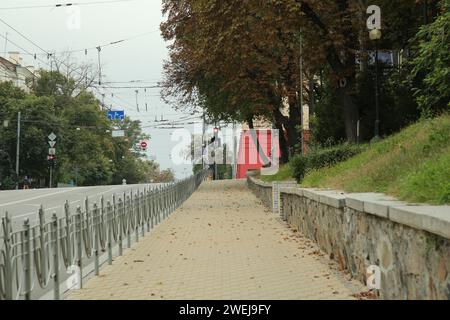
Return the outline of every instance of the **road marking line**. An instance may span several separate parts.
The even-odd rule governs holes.
[[[47,194],[30,198],[25,199],[11,202],[2,204],[0,204],[0,208],[1,207],[18,204],[24,202],[38,199],[61,194],[74,191],[76,189],[68,189],[70,190],[66,190],[49,194]]]
[[[29,216],[35,214],[36,214],[37,216],[38,212],[33,212],[24,214],[20,215],[14,216],[10,219],[12,220],[16,219],[20,219],[20,218]]]

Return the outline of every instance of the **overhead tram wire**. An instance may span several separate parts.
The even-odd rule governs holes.
[[[56,61],[70,69],[82,77],[84,75],[74,68],[72,68],[63,61],[59,60],[55,57],[54,53],[51,53],[42,47],[18,30],[12,26],[2,19],[0,17],[0,21],[9,27],[17,33],[23,38],[42,51],[46,54],[48,58],[52,57]],[[102,88],[106,91],[110,91],[110,94],[114,95],[115,98],[124,102],[126,106],[131,106],[131,103],[128,102],[112,92],[111,89],[119,89],[119,87],[107,86],[103,85]],[[152,89],[163,88],[159,85],[154,86],[130,87],[121,87],[127,89],[140,89],[138,88],[147,89]],[[8,39],[8,42],[31,55],[33,55],[29,51],[18,45],[14,42]],[[43,64],[49,66],[52,70],[52,65],[45,61],[35,56],[37,60],[41,61]],[[99,92],[98,87],[94,86],[89,86],[98,92],[102,97],[104,93]],[[0,36],[6,40],[4,36],[0,34]],[[132,108],[130,107],[130,111]]]
[[[165,87],[158,85],[154,85],[152,86],[129,86],[125,87],[121,86],[108,86],[108,88],[113,89],[161,89]]]
[[[88,51],[98,50],[98,47],[103,48],[115,45],[142,37],[151,34],[158,32],[160,31],[158,30],[154,30],[156,31],[152,31],[144,33],[134,36],[111,42],[105,44],[99,45],[92,47],[88,47],[81,49],[67,50],[58,52],[54,52],[54,54],[64,54],[79,53],[84,52],[86,55]],[[46,55],[46,53],[35,53],[23,52],[19,52],[20,54],[27,55],[35,56],[42,55]],[[1,22],[6,25],[20,34],[16,29],[2,19],[0,17],[0,22]],[[3,52],[6,53],[8,52]],[[156,82],[158,81],[153,81]]]
[[[54,54],[50,52],[43,48],[28,37],[12,26],[4,21],[4,20],[0,18],[0,22],[4,23],[5,24],[17,33],[23,38],[42,51],[46,54],[48,58],[51,57],[56,61],[70,69],[76,73],[81,76],[84,76],[79,71],[74,68],[72,68],[63,61],[58,60],[54,55]],[[8,38],[8,42],[12,44],[21,50],[26,51],[28,54],[32,54],[30,52],[14,42],[9,39]],[[37,61],[38,60],[52,69],[52,63],[47,62],[41,59],[36,57]],[[6,40],[4,36],[0,34],[0,38],[1,37]],[[96,88],[95,86],[91,86],[91,88]],[[98,91],[99,90],[96,91],[100,94],[103,94]],[[121,98],[120,97],[116,95],[117,98]],[[127,104],[129,104],[128,101]]]
[[[79,6],[86,6],[104,4],[122,3],[140,1],[138,0],[107,0],[105,1],[81,2],[67,3],[52,4],[44,5],[34,5],[26,6],[4,7],[0,7],[0,10],[15,10],[26,9],[47,8],[58,8],[62,7]]]
[[[21,50],[28,52],[28,51],[13,41],[9,39],[8,38],[8,43],[10,43]],[[51,69],[53,68],[52,65],[52,63],[50,63],[39,58],[38,60],[45,65]],[[0,37],[1,37],[6,40],[6,37],[1,34],[0,33]],[[94,89],[100,94],[101,94],[95,87]],[[54,54],[47,53],[51,56]],[[73,71],[77,72],[74,68]],[[115,96],[118,98],[119,98],[117,95]],[[114,101],[112,101],[115,103],[118,103]],[[83,74],[78,73],[81,75]],[[41,50],[43,50],[42,48]],[[121,102],[120,104],[122,104]],[[130,109],[131,111],[131,108]]]

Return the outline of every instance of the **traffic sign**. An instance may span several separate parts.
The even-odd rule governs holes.
[[[56,155],[56,149],[54,148],[49,148],[48,154],[51,155]]]
[[[49,144],[51,148],[54,148],[56,144],[56,141],[49,141]]]
[[[48,137],[50,141],[54,141],[57,137],[54,133],[51,133]]]
[[[145,141],[141,141],[141,143],[140,144],[142,149],[146,149],[148,146],[147,142]]]
[[[108,111],[108,119],[111,120],[124,120],[125,116],[125,112],[123,111]]]
[[[123,130],[116,130],[112,131],[112,137],[125,137],[125,131]]]

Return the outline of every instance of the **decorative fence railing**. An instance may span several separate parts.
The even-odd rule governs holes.
[[[64,207],[64,215],[60,218],[54,212],[50,221],[45,221],[45,214],[42,206],[38,213],[39,223],[32,226],[27,218],[18,230],[14,230],[8,212],[2,219],[0,234],[0,300],[28,300],[34,298],[31,293],[39,287],[43,290],[52,291],[55,301],[61,298],[60,288],[64,279],[66,285],[82,288],[84,274],[82,269],[93,260],[95,275],[99,275],[100,263],[100,255],[107,254],[107,264],[112,264],[114,250],[119,255],[123,254],[124,246],[130,249],[133,238],[136,242],[177,208],[197,189],[205,177],[206,172],[200,172],[190,178],[174,183],[142,191],[138,194],[124,193],[118,197],[114,194],[110,201],[105,202],[103,196],[99,204],[94,203],[92,207],[86,197],[84,209],[79,206],[73,211],[66,200]]]

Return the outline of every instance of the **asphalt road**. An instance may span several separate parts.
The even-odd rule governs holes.
[[[12,221],[13,227],[21,225],[25,219],[29,219],[31,225],[36,223],[40,206],[43,205],[46,219],[49,219],[54,212],[60,217],[64,214],[64,205],[67,199],[69,203],[71,211],[74,212],[78,206],[84,207],[84,202],[87,196],[91,207],[96,201],[99,205],[102,196],[104,197],[106,206],[107,201],[112,200],[113,193],[118,197],[122,196],[124,192],[130,193],[131,190],[134,193],[143,191],[144,188],[149,189],[155,188],[161,184],[143,184],[139,185],[124,185],[108,186],[86,187],[49,189],[45,189],[2,191],[0,193],[0,217],[4,216],[7,211]]]

